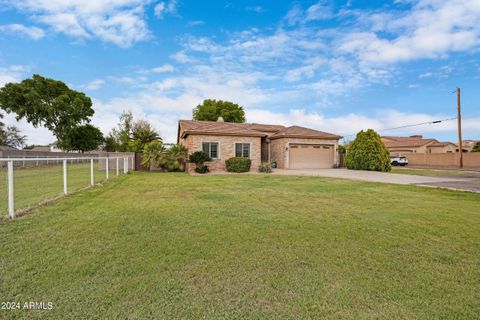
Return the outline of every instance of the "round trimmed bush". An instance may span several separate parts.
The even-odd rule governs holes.
[[[225,161],[227,170],[229,172],[235,172],[240,173],[249,171],[251,166],[251,161],[249,158],[239,157],[233,157]]]
[[[381,140],[379,135],[374,130],[370,129],[365,132],[363,130],[358,133],[355,139],[348,147],[346,155],[346,165],[348,169],[360,170],[379,171],[386,172],[391,171],[391,165],[389,151]]]

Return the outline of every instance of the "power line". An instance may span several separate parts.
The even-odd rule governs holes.
[[[453,118],[449,118],[436,120],[420,123],[405,125],[397,127],[387,128],[378,130],[376,130],[380,132],[383,131],[389,131],[407,128],[412,127],[416,127],[416,126],[436,124],[443,122],[449,121],[457,119],[457,117],[451,117]],[[353,133],[355,134],[344,135],[343,137],[355,136],[358,133]]]

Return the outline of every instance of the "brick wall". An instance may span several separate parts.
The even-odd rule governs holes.
[[[258,168],[261,162],[261,137],[249,137],[227,136],[194,135],[188,135],[186,139],[180,139],[180,143],[188,148],[188,154],[202,150],[202,142],[219,142],[219,159],[204,163],[209,167],[210,171],[226,171],[225,160],[235,156],[235,143],[250,143],[250,158],[252,162],[250,171],[257,171]],[[195,164],[187,164],[187,171],[193,172],[195,168]]]

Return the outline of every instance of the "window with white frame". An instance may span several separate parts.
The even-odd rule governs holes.
[[[202,142],[202,150],[208,154],[212,159],[218,159],[219,157],[219,143],[217,142]]]
[[[235,143],[235,156],[238,157],[243,157],[250,158],[250,143]]]

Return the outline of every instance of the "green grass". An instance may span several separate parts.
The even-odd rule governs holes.
[[[49,311],[0,311],[0,318],[51,319],[307,319],[320,318],[343,319],[453,319],[475,319],[480,313],[480,196],[476,194],[410,186],[392,185],[312,177],[241,175],[191,177],[185,174],[168,174],[135,173],[111,181],[104,186],[73,195],[21,218],[0,225],[0,290],[2,301],[52,301],[55,307]]]
[[[61,160],[58,165],[24,168],[14,168],[14,201],[16,210],[35,205],[45,200],[57,197],[63,194],[63,168]],[[90,186],[90,163],[69,163],[67,167],[67,190],[71,192]],[[7,169],[0,167],[0,215],[6,215],[8,206],[7,181]],[[105,179],[105,171],[98,171],[97,162],[94,163],[94,182],[99,183]],[[115,176],[114,170],[109,170],[111,177]]]
[[[460,175],[465,174],[465,172],[457,170],[446,170],[424,169],[415,169],[399,168],[393,167],[391,172],[394,173],[406,174],[415,175],[429,176],[448,175]]]

